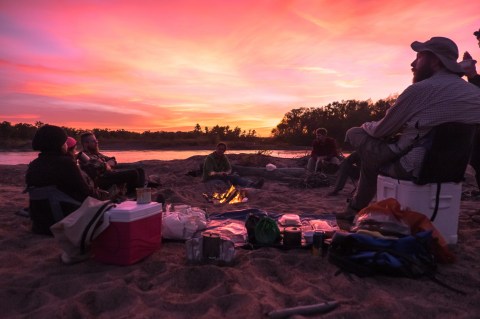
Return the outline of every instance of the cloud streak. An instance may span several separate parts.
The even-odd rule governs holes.
[[[134,130],[175,130],[192,129],[196,123],[210,127],[217,124],[256,130],[266,136],[291,108],[319,106],[345,99],[379,99],[403,90],[410,82],[410,63],[414,56],[408,45],[414,40],[426,40],[435,34],[454,38],[462,51],[480,54],[471,33],[479,27],[480,4],[474,1],[460,0],[454,3],[447,1],[354,1],[218,1],[100,1],[63,2],[43,0],[39,1],[3,1],[0,17],[0,117],[16,122],[33,120],[64,125],[68,123],[90,128],[98,126]]]

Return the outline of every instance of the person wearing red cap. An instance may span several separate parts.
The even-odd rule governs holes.
[[[336,215],[338,219],[352,220],[358,211],[369,205],[376,192],[377,184],[377,176],[380,172],[394,178],[405,179],[414,179],[418,176],[426,151],[424,145],[428,139],[427,134],[435,127],[445,123],[452,122],[470,124],[480,124],[480,90],[463,80],[464,71],[457,62],[459,54],[457,45],[450,39],[443,37],[434,37],[424,42],[415,41],[410,46],[416,53],[416,58],[411,64],[413,75],[413,83],[399,95],[394,105],[388,109],[384,117],[378,121],[367,122],[358,127],[351,128],[346,133],[346,142],[350,143],[360,155],[361,161],[361,170],[359,182],[354,196],[344,212]]]
[[[69,136],[68,138],[67,136],[66,146],[67,144],[67,154],[71,155],[72,157],[72,158],[76,159],[76,148],[77,142],[74,138]]]

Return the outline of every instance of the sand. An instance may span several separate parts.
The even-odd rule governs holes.
[[[281,250],[273,248],[250,250],[238,249],[234,262],[231,266],[203,265],[190,265],[186,260],[184,244],[180,242],[163,242],[161,249],[138,264],[127,266],[105,265],[92,260],[73,265],[64,265],[60,260],[60,250],[53,238],[31,233],[29,219],[14,214],[28,204],[26,195],[22,194],[26,165],[0,166],[0,308],[2,318],[262,318],[271,310],[313,304],[336,300],[339,306],[321,317],[333,318],[479,318],[480,308],[480,200],[466,199],[462,201],[459,222],[459,243],[451,248],[458,260],[455,264],[439,266],[439,277],[445,282],[465,291],[465,296],[446,289],[427,279],[392,278],[383,276],[363,278],[341,274],[336,276],[337,267],[329,263],[327,259],[313,255],[306,249]],[[197,169],[203,157],[193,157],[185,160],[139,162],[146,170],[147,174],[159,176],[162,184],[160,190],[167,198],[167,202],[182,203],[203,208],[210,214],[246,208],[259,208],[268,212],[289,213],[322,213],[342,210],[353,187],[350,183],[338,197],[327,197],[328,187],[304,189],[288,187],[288,181],[267,179],[263,188],[251,194],[247,203],[220,206],[207,203],[201,194],[204,188],[199,178],[186,175],[188,171]],[[231,155],[232,161],[237,164],[263,166],[269,162],[281,167],[299,167],[300,160],[271,158],[248,155]],[[464,189],[471,188],[472,180],[467,180]]]

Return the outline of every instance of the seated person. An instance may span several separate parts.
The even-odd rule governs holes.
[[[80,170],[82,176],[87,184],[92,188],[96,189],[97,198],[102,200],[113,199],[107,191],[98,188],[90,177],[86,172],[81,169]],[[77,142],[74,138],[69,136],[67,139],[66,143],[67,147],[67,155],[71,156],[77,165],[78,167],[78,159],[79,153],[77,153],[76,146],[77,146]]]
[[[411,44],[411,48],[416,52],[416,59],[411,63],[413,75],[413,83],[397,99],[394,105],[388,109],[384,117],[378,121],[367,122],[358,127],[351,128],[346,133],[346,140],[354,147],[361,157],[361,170],[359,182],[354,196],[343,213],[337,214],[337,219],[352,220],[358,211],[368,206],[375,195],[377,188],[377,176],[380,172],[389,176],[400,179],[411,179],[418,176],[425,154],[424,142],[431,129],[443,123],[452,122],[470,124],[480,124],[480,90],[462,79],[464,71],[457,62],[458,56],[458,46],[451,40],[444,37],[434,37],[424,43],[416,41]],[[391,136],[399,137],[392,141]]]
[[[90,187],[83,178],[80,170],[71,156],[66,153],[67,147],[66,143],[67,139],[67,135],[62,128],[56,126],[44,125],[38,129],[33,139],[32,144],[33,150],[40,151],[38,157],[29,164],[26,174],[26,182],[27,188],[50,186],[56,186],[57,189],[81,203],[88,196],[97,197],[98,195],[94,188]],[[43,234],[51,234],[49,227],[55,223],[48,200],[30,200],[29,206],[30,216],[33,222],[32,227],[33,232]],[[79,207],[75,205],[65,203],[61,205],[65,215],[69,214]]]
[[[312,173],[314,173],[318,171],[321,172],[322,168],[329,164],[338,165],[340,164],[340,157],[336,142],[334,138],[327,137],[327,130],[324,128],[319,128],[315,130],[316,137],[312,144],[312,149],[311,156],[308,162],[307,166],[307,170]]]
[[[337,195],[344,187],[349,177],[353,180],[352,181],[358,180],[360,173],[360,162],[361,158],[358,152],[352,152],[349,156],[344,159],[340,165],[338,172],[338,174],[334,188],[328,195],[333,196]]]
[[[97,186],[103,190],[107,190],[114,185],[126,184],[126,188],[127,194],[135,194],[135,188],[140,187],[144,187],[145,181],[145,174],[142,168],[126,164],[118,164],[115,157],[109,157],[99,152],[98,141],[93,133],[88,132],[81,135],[81,141],[83,150],[78,157],[81,169],[85,171],[94,181]]]
[[[232,174],[232,169],[229,161],[225,154],[227,147],[225,143],[218,143],[215,151],[208,155],[204,161],[202,178],[204,182],[212,180],[221,180],[227,183],[235,186],[261,188],[263,185],[264,180],[260,179],[258,182],[254,182],[248,179]]]

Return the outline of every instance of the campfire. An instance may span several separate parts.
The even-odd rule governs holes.
[[[246,193],[245,190],[242,190],[235,188],[232,184],[229,189],[226,192],[222,193],[215,192],[210,196],[206,194],[203,194],[204,196],[207,200],[216,204],[221,204],[225,203],[232,204],[245,202],[249,199],[246,197]]]

